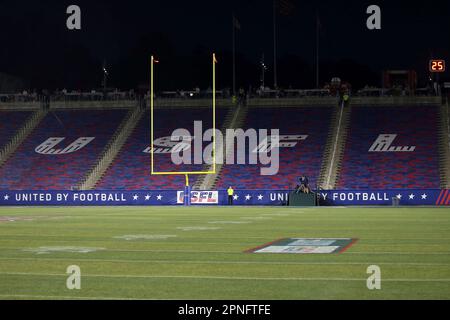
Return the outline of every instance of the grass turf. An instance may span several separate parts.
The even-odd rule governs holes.
[[[217,299],[450,299],[450,211],[446,208],[345,208],[221,207],[81,207],[9,208],[0,208],[0,299]],[[347,237],[360,239],[342,254],[251,254],[243,251],[277,239],[290,237],[335,238]],[[66,270],[69,265],[78,265],[81,269],[81,290],[66,289]],[[39,254],[31,250],[42,247],[68,247],[97,247],[97,251],[86,253],[54,252]],[[381,290],[367,290],[367,267],[374,264],[381,268]],[[171,235],[167,238],[126,240],[120,237],[126,235]]]

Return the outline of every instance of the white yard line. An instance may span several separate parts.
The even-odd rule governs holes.
[[[93,274],[83,274],[83,277],[100,278],[125,278],[148,279],[164,279],[168,278],[177,279],[198,279],[221,280],[238,280],[261,281],[362,281],[367,282],[366,278],[337,278],[329,277],[331,278],[313,277],[240,277],[218,276],[205,276],[183,275],[125,275],[117,274],[113,275]],[[67,277],[67,274],[47,273],[5,272],[0,272],[0,275],[23,276],[61,277]],[[420,279],[416,278],[390,279],[383,278],[383,282],[450,282],[450,278],[444,279]]]
[[[27,261],[34,261],[38,260],[43,261],[77,261],[78,263],[87,262],[123,263],[134,263],[157,264],[212,264],[210,265],[223,264],[252,265],[252,264],[261,265],[369,265],[371,262],[318,262],[320,261],[312,262],[308,262],[270,261],[204,261],[182,260],[139,260],[117,259],[98,259],[80,258],[82,259],[74,258],[43,258],[39,257],[33,258],[14,258],[2,257],[0,260]],[[431,263],[409,262],[381,262],[377,261],[377,265],[389,265],[412,266],[449,266],[449,263]]]
[[[76,296],[61,296],[43,295],[39,295],[17,294],[0,294],[1,299],[2,298],[27,298],[48,299],[64,299],[62,300],[69,299],[91,300],[151,300],[149,299],[130,298],[122,297],[104,297],[94,296],[90,297]]]
[[[450,240],[450,238],[444,238],[440,237],[432,238],[434,237],[418,238],[383,238],[377,237],[371,238],[365,237],[359,241],[378,241],[376,242],[385,241],[398,241],[415,240],[419,241],[422,240],[437,241],[441,243],[445,240]],[[44,238],[60,238],[72,237],[72,236],[62,235],[48,235],[26,234],[12,234],[8,235],[2,234],[2,238],[0,238],[0,241],[12,241],[7,237],[13,237],[11,238],[20,237],[37,239]],[[82,238],[82,236],[74,236],[73,237],[79,239],[67,240],[57,240],[60,241],[84,241],[88,242],[95,241],[110,241],[114,239],[108,236],[101,238]],[[316,239],[317,237],[313,235],[307,234],[301,234],[293,235],[290,231],[286,237],[287,238],[312,238]],[[245,236],[245,240],[252,239],[261,239],[269,241],[274,240],[269,236]],[[221,236],[221,239],[241,241],[244,238],[240,237],[225,237]],[[207,236],[202,236],[202,239],[217,239],[217,236],[205,237]],[[190,239],[189,235],[182,234],[185,236],[185,239]],[[152,230],[158,232],[163,232],[163,230]],[[280,238],[283,236],[275,236],[275,238]],[[226,231],[232,232],[233,230]],[[351,236],[347,237],[350,238]]]
[[[105,249],[100,252],[143,252],[166,253],[197,253],[195,254],[204,253],[212,253],[235,254],[244,254],[240,251],[216,251],[194,250],[164,250],[138,249]],[[384,255],[382,254],[391,255],[449,255],[450,257],[450,252],[406,252],[402,251],[396,252],[372,252],[374,251],[368,252],[346,251],[344,255],[352,254],[369,255]],[[7,248],[3,247],[0,250],[15,250],[22,251],[25,249],[29,249],[29,247],[26,248],[22,247],[11,247]],[[249,248],[247,247],[243,247],[242,250],[243,251]],[[223,243],[210,243],[213,244],[225,244]],[[94,252],[88,254],[96,254]],[[170,243],[175,244],[175,241]],[[234,244],[239,245],[241,244],[231,243]]]

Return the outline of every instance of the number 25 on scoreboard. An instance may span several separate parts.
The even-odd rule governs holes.
[[[429,65],[429,70],[431,73],[440,72],[445,72],[445,60],[430,60]]]

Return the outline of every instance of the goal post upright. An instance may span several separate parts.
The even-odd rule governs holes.
[[[186,183],[185,186],[185,190],[184,205],[190,205],[190,196],[189,175],[201,175],[216,174],[216,103],[216,66],[217,62],[215,52],[212,55],[212,106],[213,112],[212,121],[213,125],[212,144],[212,155],[213,160],[212,170],[204,171],[182,171],[178,172],[164,171],[155,171],[154,168],[154,64],[159,62],[151,54],[150,65],[150,102],[151,134],[151,144],[150,148],[151,160],[151,175],[184,175]]]
[[[154,111],[154,63],[154,57],[152,54],[151,58],[150,83],[150,104],[151,132],[151,151],[150,149],[151,157],[151,174],[155,173],[154,172],[154,152],[153,154],[154,146],[154,129],[153,125]]]
[[[216,129],[216,83],[216,77],[215,73],[216,73],[215,69],[217,61],[216,58],[215,53],[213,53],[212,62],[212,66],[213,74],[212,81],[213,85],[212,92],[213,122],[213,143],[212,147],[213,159],[213,174],[217,173],[216,172]]]
[[[185,174],[185,180],[184,197],[184,205],[186,206],[190,206],[191,202],[191,196],[190,198],[191,190],[189,183],[189,175],[187,174]]]

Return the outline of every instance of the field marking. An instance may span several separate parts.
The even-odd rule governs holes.
[[[220,264],[226,264],[249,265],[253,264],[262,265],[369,265],[373,262],[321,262],[317,261],[305,262],[277,261],[227,261],[211,260],[207,261],[203,260],[148,260],[112,259],[72,258],[43,258],[39,257],[31,258],[16,258],[0,257],[0,260],[31,261],[39,260],[44,261],[63,261],[92,262],[119,263],[127,263],[166,264],[213,264],[211,265]],[[449,263],[407,262],[377,262],[377,264],[382,265],[430,266],[449,266]]]
[[[240,277],[218,276],[205,276],[183,275],[130,275],[116,274],[112,275],[96,274],[88,274],[84,273],[82,277],[101,278],[125,278],[148,279],[163,279],[167,278],[178,279],[192,279],[227,280],[272,281],[362,281],[366,282],[367,278],[339,278],[303,277]],[[31,276],[54,277],[67,277],[67,274],[55,273],[37,273],[15,272],[0,272],[0,275],[21,276]],[[417,279],[419,278],[389,279],[383,278],[383,282],[450,282],[450,278],[442,279]]]
[[[337,253],[341,254],[344,253],[346,251],[358,241],[359,241],[359,238],[353,238],[350,243],[343,248]]]
[[[285,213],[264,213],[266,214],[261,214],[261,216],[265,216],[278,217],[284,217],[291,216],[291,214]]]
[[[260,220],[269,220],[273,219],[273,217],[258,215],[259,216],[254,216],[248,217],[250,216],[240,217],[240,219]]]
[[[113,239],[126,240],[128,241],[133,240],[164,240],[177,237],[177,235],[162,235],[152,234],[154,235],[148,234],[135,234],[133,235],[127,235],[117,236],[113,237]]]
[[[259,245],[259,246],[244,250],[243,253],[253,253],[258,250],[262,249],[276,243],[288,239],[286,238],[278,238],[280,239],[276,239],[264,244]]]
[[[64,246],[40,246],[42,247],[34,248],[24,248],[23,251],[28,252],[32,252],[38,254],[63,253],[89,253],[104,250],[106,249],[104,248],[86,247]]]
[[[177,227],[176,229],[184,231],[210,231],[223,229],[221,227],[217,227],[199,226],[188,226],[184,227]]]
[[[9,297],[16,298],[34,298],[55,299],[63,299],[61,300],[70,299],[92,300],[151,300],[153,299],[137,298],[115,297],[101,297],[95,296],[91,297],[75,296],[65,296],[41,295],[11,294],[0,294],[0,297],[5,298]]]
[[[360,240],[372,242],[363,245],[376,245],[371,241],[401,241],[418,240],[416,241],[424,240],[437,241],[441,242],[446,240],[450,240],[450,238],[432,238],[428,237],[424,238],[386,238],[382,239],[378,238],[369,238],[366,237]],[[0,238],[0,241],[12,241],[7,237],[21,237],[32,238],[32,240],[43,238],[53,238],[64,237],[62,238],[72,237],[65,234],[57,235],[46,235],[24,234],[2,234],[2,238]],[[105,236],[105,238],[79,238],[83,236],[73,236],[81,239],[65,240],[57,240],[60,241],[102,241],[111,240],[110,236]],[[269,239],[265,236],[245,236],[244,239]],[[228,240],[235,240],[239,241],[242,240],[242,237],[237,237],[235,238],[225,238]],[[313,238],[316,235],[299,235],[301,236]],[[208,237],[204,236],[203,239],[215,239],[218,237]],[[297,235],[293,235],[289,231],[288,234],[291,234],[289,237],[300,237]],[[242,223],[251,223],[251,221],[242,221]],[[416,243],[406,243],[406,245],[412,245]],[[430,245],[438,245],[432,243]],[[228,231],[233,232],[233,229]],[[422,244],[421,242],[416,244]]]
[[[212,224],[248,224],[252,222],[250,221],[210,221],[207,223]]]
[[[358,254],[365,255],[363,254],[370,255],[378,255],[382,254],[391,255],[391,254],[398,255],[449,255],[450,257],[450,252],[354,252],[348,251],[350,252],[346,252],[346,254]]]
[[[155,219],[160,220],[168,217],[182,217],[186,218],[186,213],[177,214],[164,212],[165,213],[153,213],[149,216],[148,213],[138,214],[125,213],[115,214],[88,214],[84,215],[74,214],[65,214],[61,213],[57,215],[39,216],[27,214],[16,214],[13,216],[0,214],[0,218],[23,218],[16,221],[40,221],[44,222],[58,220],[64,220],[68,218],[85,219],[92,219],[104,222],[104,217],[112,217],[116,219],[123,219],[150,220]],[[337,216],[336,213],[318,213],[297,211],[294,213],[288,211],[274,212],[265,213],[257,212],[253,213],[249,212],[245,212],[246,215],[261,216],[275,216],[286,217],[284,220],[317,221],[317,213],[321,218],[325,218],[329,221],[354,221],[355,217],[362,215],[358,213],[349,213],[344,216]],[[383,217],[382,221],[393,222],[421,222],[425,221],[435,225],[439,222],[448,222],[447,216],[442,217],[431,220],[421,217],[416,218],[412,217],[405,217],[403,215],[394,216],[394,214],[386,214],[388,217]],[[196,220],[208,218],[238,217],[243,215],[243,212],[228,212],[207,214],[203,213],[199,214],[189,213],[189,220]],[[375,217],[364,217],[364,222],[379,222],[381,218]],[[307,215],[295,215],[300,214],[309,214]],[[73,221],[66,221],[70,223]]]
[[[235,251],[216,251],[194,250],[165,250],[133,249],[105,249],[100,252],[145,252],[168,253],[197,253],[213,253],[236,254],[242,254],[242,251],[248,248],[240,248]],[[382,254],[391,255],[389,254],[398,255],[449,255],[450,257],[450,252],[357,252],[347,251],[345,254],[376,255],[384,255]],[[0,251],[3,250],[17,250],[21,251],[28,248],[18,247],[9,247],[11,248],[0,247]],[[237,243],[207,243],[210,244],[231,244],[235,245]],[[170,242],[170,244],[175,244],[178,242]],[[238,245],[242,245],[239,242]]]

